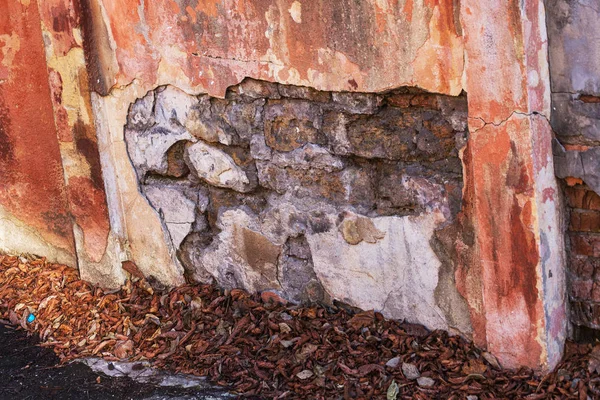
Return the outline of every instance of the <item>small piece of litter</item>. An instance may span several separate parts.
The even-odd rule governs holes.
[[[418,385],[421,387],[432,387],[435,383],[435,382],[432,378],[426,377],[419,377],[417,380]]]

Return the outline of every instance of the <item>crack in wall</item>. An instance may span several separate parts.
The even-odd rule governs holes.
[[[548,117],[542,113],[535,111],[530,113],[526,113],[517,111],[512,111],[507,118],[502,119],[498,122],[486,122],[483,118],[479,117],[475,117],[469,116],[468,119],[479,120],[484,124],[478,128],[471,131],[473,133],[475,133],[487,126],[491,125],[497,127],[499,127],[503,125],[513,118],[514,115],[517,115],[525,117],[541,116],[547,121],[550,127],[550,121]]]

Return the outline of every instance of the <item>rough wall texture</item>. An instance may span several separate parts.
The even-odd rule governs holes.
[[[57,261],[75,265],[75,249],[60,151],[56,138],[54,115],[40,23],[40,15],[36,3],[1,0],[0,5],[0,103],[0,248],[16,252],[28,252],[42,254]]]
[[[8,165],[17,174],[42,165],[57,167],[52,179],[39,183],[39,168],[27,178],[24,190],[15,179],[2,181],[4,191],[22,193],[18,208],[8,194],[0,198],[0,205],[14,218],[32,218],[27,227],[53,249],[63,249],[85,277],[107,286],[117,286],[127,276],[119,262],[131,260],[144,275],[170,287],[184,282],[185,268],[200,279],[212,275],[226,284],[258,289],[272,287],[295,299],[333,297],[402,316],[414,303],[416,285],[424,300],[412,317],[433,327],[455,326],[498,356],[503,365],[549,369],[559,360],[566,331],[563,239],[551,148],[550,99],[544,7],[540,0],[496,2],[437,0],[302,1],[298,0],[125,1],[107,0],[3,1],[11,12],[3,16],[0,71],[9,117],[0,116],[9,143],[22,149],[44,141],[44,151],[24,165]],[[441,96],[433,103],[389,102],[402,86],[448,95],[468,94],[468,143],[458,154],[453,131],[449,132]],[[163,130],[141,128],[133,110],[175,92],[182,99],[154,114]],[[20,107],[40,107],[38,127],[32,129],[15,109],[20,97],[29,96]],[[52,232],[42,215],[51,208],[65,227],[62,236]],[[246,114],[261,109],[262,131],[246,139],[238,135],[241,127],[255,133],[256,125]],[[35,96],[17,86],[31,75],[38,84]],[[274,93],[246,77],[281,84]],[[22,236],[21,246],[38,251],[37,242]],[[166,112],[189,104],[190,115]],[[393,281],[411,280],[398,295]],[[353,197],[368,180],[373,189]],[[35,49],[26,57],[18,43]],[[217,268],[217,257],[233,261]],[[4,235],[3,247],[17,246]],[[310,213],[314,209],[324,211],[320,219]],[[464,182],[460,211],[458,188]],[[34,203],[49,196],[51,205]],[[285,220],[285,215],[297,215],[298,222]],[[332,270],[331,265],[343,265],[349,270]],[[295,209],[277,214],[288,203]],[[186,212],[168,212],[175,205]],[[452,165],[462,160],[462,171]]]
[[[286,0],[216,0],[204,1],[184,0],[155,2],[132,0],[86,0],[82,3],[88,11],[88,26],[97,40],[89,55],[93,65],[95,91],[106,95],[112,87],[126,85],[135,79],[157,85],[169,83],[185,90],[193,88],[222,97],[227,88],[238,83],[246,76],[267,80],[314,87],[324,90],[342,90],[377,91],[403,86],[417,86],[426,90],[455,94],[460,93],[464,60],[459,2],[453,0],[401,1],[364,1],[344,0],[333,3],[323,0],[308,1]]]
[[[453,270],[443,275],[440,262],[430,244],[435,229],[452,222],[460,209],[462,192],[462,166],[458,154],[467,141],[467,98],[435,95],[407,89],[380,94],[317,91],[309,88],[247,80],[229,89],[224,99],[189,95],[172,87],[163,87],[136,101],[130,109],[124,138],[143,193],[160,217],[172,245],[189,275],[197,281],[214,280],[228,288],[243,287],[251,291],[275,290],[292,301],[320,301],[337,299],[364,309],[377,309],[393,317],[423,323],[432,328],[454,329],[466,335],[471,335],[468,307],[454,286]]]
[[[600,222],[599,218],[600,168],[600,96],[600,75],[597,68],[600,63],[600,47],[598,40],[600,33],[600,8],[596,2],[582,1],[548,0],[548,21],[550,45],[550,61],[552,81],[552,100],[553,112],[551,120],[557,139],[554,144],[556,175],[562,178],[567,210],[568,226],[567,242],[569,289],[571,304],[571,320],[575,325],[600,330],[600,277],[596,270],[600,254]]]
[[[463,160],[465,164],[465,194],[464,213],[472,219],[463,222],[455,246],[474,252],[472,258],[459,258],[458,286],[471,307],[475,341],[501,356],[506,365],[522,365],[536,358],[553,365],[559,360],[566,329],[564,250],[560,221],[558,191],[554,175],[551,145],[552,132],[547,117],[550,113],[550,99],[544,7],[540,1],[506,2],[469,1],[461,1],[461,12],[467,58],[465,80],[469,103],[469,139]],[[472,236],[464,233],[471,223],[474,231]]]

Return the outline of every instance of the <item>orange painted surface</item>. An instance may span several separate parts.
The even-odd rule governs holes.
[[[325,90],[378,91],[405,85],[418,86],[442,93],[460,93],[463,64],[462,44],[457,7],[452,0],[439,0],[418,5],[409,0],[402,8],[394,1],[383,3],[372,1],[357,2],[348,0],[333,3],[325,1],[226,0],[167,2],[123,0],[98,0],[104,5],[108,19],[102,23],[111,31],[116,47],[111,57],[116,62],[116,71],[110,60],[103,69],[110,86],[125,85],[135,78],[152,84],[162,75],[185,79],[191,88],[199,88],[215,95],[223,95],[227,87],[237,83],[247,76],[261,79],[314,86]],[[102,35],[103,28],[96,26],[91,36]],[[92,5],[97,0],[85,0],[84,4]]]
[[[481,291],[470,290],[466,283],[458,283],[471,308],[472,319],[483,322],[474,325],[476,342],[495,354],[504,366],[515,367],[525,365],[535,368],[552,366],[560,356],[566,318],[559,277],[552,278],[552,268],[560,265],[560,254],[552,255],[554,261],[548,262],[551,252],[560,252],[561,248],[550,248],[543,238],[558,232],[557,206],[554,196],[554,179],[551,167],[551,132],[547,121],[537,114],[548,114],[549,85],[547,65],[539,64],[546,50],[538,1],[486,3],[468,0],[462,3],[462,26],[465,33],[465,47],[468,59],[466,74],[466,89],[468,93],[470,142],[464,158],[466,177],[472,196],[472,206],[463,210],[475,225],[475,255],[463,268],[471,274],[470,279],[480,283]],[[469,277],[463,273],[458,279],[468,282]],[[544,276],[546,268],[550,268],[550,276]],[[523,11],[528,19],[522,19]]]
[[[531,205],[533,195],[532,164],[527,158],[528,148],[523,149],[519,141],[529,129],[526,120],[510,121],[501,127],[488,126],[477,133],[473,140],[472,155],[474,165],[473,174],[475,199],[474,216],[477,226],[478,257],[473,262],[482,264],[481,283],[483,287],[485,317],[486,321],[485,336],[488,348],[495,354],[504,354],[505,362],[511,365],[538,365],[543,349],[536,339],[538,325],[543,322],[543,311],[537,287],[540,278],[537,274],[539,259],[539,244],[536,240]]]
[[[74,254],[72,226],[68,210],[62,167],[54,119],[40,25],[40,19],[36,1],[27,6],[16,0],[0,0],[0,37],[13,37],[12,44],[0,40],[0,63],[4,68],[4,80],[0,82],[0,206],[35,230],[48,243]],[[11,54],[8,58],[1,54]]]

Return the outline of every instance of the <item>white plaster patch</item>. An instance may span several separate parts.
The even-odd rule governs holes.
[[[293,20],[297,23],[301,23],[302,22],[302,18],[301,14],[302,12],[301,3],[298,1],[294,1],[291,6],[289,10],[288,10]]]
[[[373,309],[385,313],[387,317],[405,319],[410,322],[421,323],[432,329],[449,329],[442,310],[436,305],[434,293],[438,283],[438,275],[441,264],[429,244],[434,230],[440,221],[440,216],[437,212],[416,217],[380,217],[372,219],[376,229],[386,233],[384,237],[375,243],[362,242],[356,245],[348,244],[337,230],[307,236],[313,259],[315,272],[327,292],[333,297],[365,310]]]

